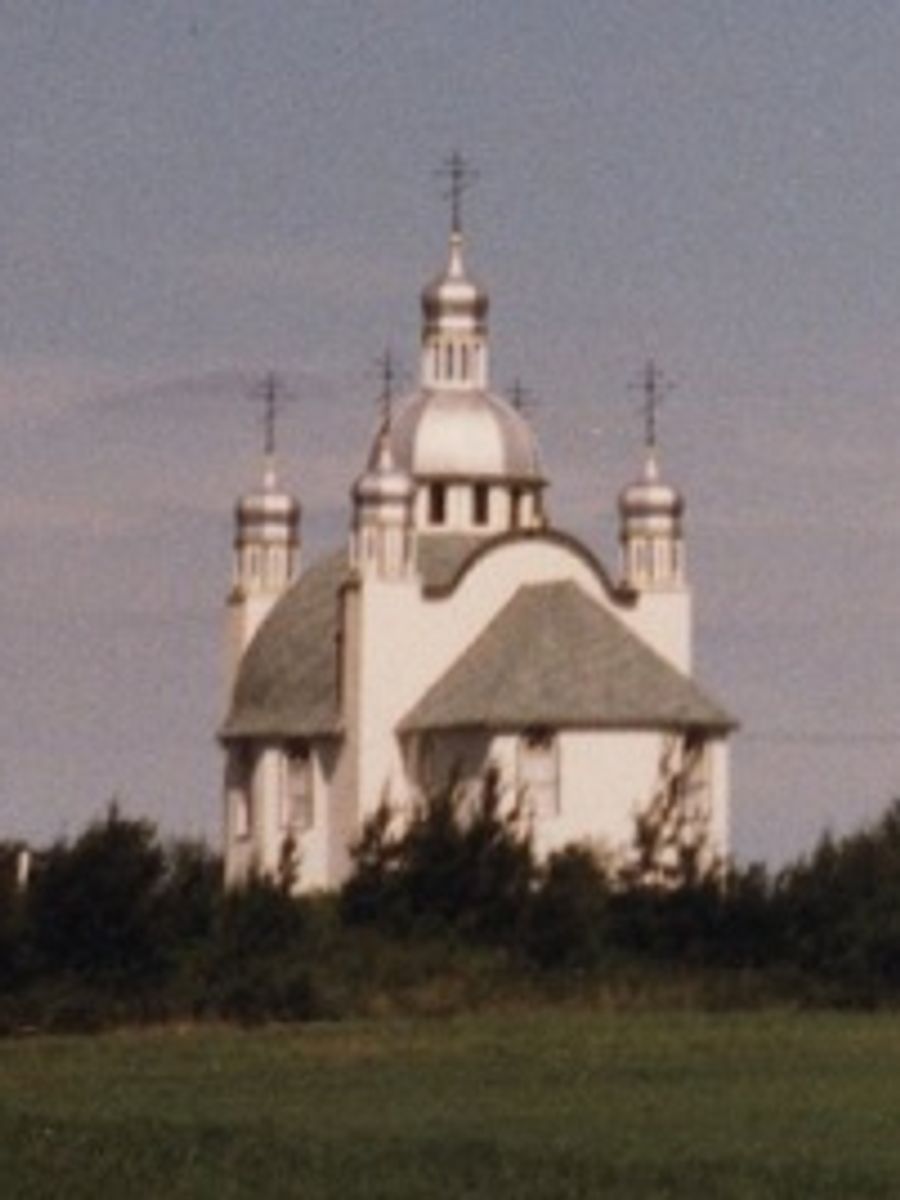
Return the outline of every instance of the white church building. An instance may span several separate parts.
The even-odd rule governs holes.
[[[298,891],[338,887],[351,867],[350,850],[367,820],[385,802],[400,818],[447,781],[478,785],[490,768],[529,823],[538,856],[580,841],[621,853],[632,843],[636,818],[674,781],[705,824],[716,852],[728,851],[728,738],[735,722],[692,679],[692,606],[685,561],[682,496],[660,478],[654,437],[648,436],[642,470],[619,497],[621,560],[615,572],[602,565],[592,548],[554,525],[545,502],[547,485],[533,431],[520,407],[489,390],[488,296],[466,271],[462,233],[455,219],[446,268],[422,293],[421,362],[417,389],[394,403],[390,393],[363,470],[351,488],[347,543],[308,565],[301,561],[300,505],[279,486],[270,452],[262,486],[237,504],[234,579],[228,602],[230,701],[219,736],[225,752],[225,856],[227,881],[237,885],[254,873],[277,876],[290,852]]]

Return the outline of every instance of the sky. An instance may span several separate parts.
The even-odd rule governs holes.
[[[515,1],[414,0],[0,0],[0,839],[73,837],[115,797],[127,813],[157,821],[165,834],[219,837],[224,623],[234,499],[258,479],[261,429],[249,395],[267,370],[278,371],[295,401],[279,429],[282,475],[301,499],[306,562],[345,537],[350,485],[363,466],[376,415],[377,358],[389,344],[413,377],[417,366],[418,291],[443,266],[449,215],[433,172],[458,147],[480,172],[466,205],[468,263],[491,292],[492,384],[502,391],[518,376],[531,391],[554,520],[614,560],[616,495],[640,465],[641,421],[632,384],[651,355],[675,384],[660,417],[662,469],[685,492],[699,679],[742,721],[733,756],[735,854],[775,865],[810,850],[825,829],[840,835],[876,818],[900,791],[900,337],[900,8],[891,0],[680,0]]]

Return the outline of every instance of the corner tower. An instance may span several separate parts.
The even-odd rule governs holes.
[[[278,484],[275,455],[275,420],[280,400],[276,376],[268,375],[260,395],[265,407],[265,434],[262,485],[241,497],[235,506],[235,525],[233,583],[228,598],[227,686],[230,691],[242,656],[258,629],[280,597],[297,577],[299,566],[301,508],[298,501]]]
[[[621,564],[622,582],[638,596],[638,619],[648,640],[681,669],[688,672],[691,662],[691,602],[686,578],[683,528],[684,500],[679,491],[662,480],[659,470],[656,423],[663,385],[662,376],[651,360],[646,367],[642,385],[645,422],[644,464],[639,478],[624,488],[619,497]]]

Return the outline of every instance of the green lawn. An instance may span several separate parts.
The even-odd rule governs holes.
[[[178,1198],[283,1197],[404,1200],[411,1197],[490,1198],[748,1198],[796,1200],[900,1197],[900,1017],[832,1014],[597,1014],[563,1009],[439,1020],[363,1022],[250,1032],[210,1029],[0,1042],[0,1194],[4,1198]]]

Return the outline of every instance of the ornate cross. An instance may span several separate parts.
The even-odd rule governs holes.
[[[384,428],[390,428],[393,414],[393,406],[395,387],[399,378],[399,374],[396,362],[390,347],[387,347],[377,363],[380,372],[382,388],[378,401],[381,411]]]
[[[454,151],[444,162],[436,173],[437,178],[448,180],[448,187],[442,194],[443,198],[449,200],[451,205],[451,231],[456,234],[462,232],[462,199],[464,194],[478,178],[478,172],[473,170],[459,151]]]
[[[267,457],[274,456],[276,445],[276,427],[278,414],[292,397],[286,394],[281,379],[273,370],[266,374],[261,382],[253,391],[251,399],[263,406],[264,452]]]
[[[629,385],[630,390],[639,390],[642,394],[641,408],[645,426],[645,444],[648,449],[653,449],[657,442],[657,419],[659,408],[666,395],[674,389],[675,384],[666,379],[653,360],[649,359],[646,363],[642,379],[638,382]]]

